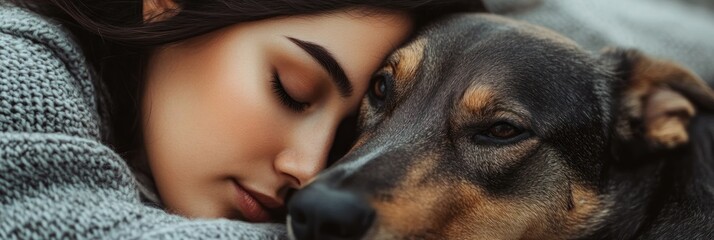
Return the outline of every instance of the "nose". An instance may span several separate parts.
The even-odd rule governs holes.
[[[276,158],[274,164],[274,168],[279,172],[293,179],[293,188],[301,188],[321,171],[325,168],[329,151],[330,151],[335,133],[336,124],[329,122],[322,125],[310,124],[296,132],[294,137],[292,136],[287,148],[282,151]]]
[[[293,236],[298,240],[317,239],[325,240],[336,239],[344,240],[361,238],[371,226],[374,219],[375,213],[372,207],[365,201],[354,193],[335,189],[319,183],[308,186],[295,194],[288,205],[289,211],[289,227]]]

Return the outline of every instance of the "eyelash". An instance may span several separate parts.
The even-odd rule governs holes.
[[[292,110],[296,112],[301,112],[305,110],[310,104],[297,101],[290,96],[285,89],[283,85],[277,72],[273,72],[271,81],[273,90],[278,97],[282,104],[286,106]]]

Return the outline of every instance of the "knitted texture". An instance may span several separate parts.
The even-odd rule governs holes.
[[[77,46],[60,26],[19,8],[0,6],[0,239],[263,239],[286,239],[285,226],[278,224],[257,224],[221,219],[187,219],[141,203],[135,179],[126,163],[112,150],[100,143],[103,124],[99,119],[98,108],[91,74]]]
[[[59,27],[41,19],[29,15],[16,8],[2,10],[0,32],[0,59],[2,66],[0,70],[0,131],[9,132],[30,132],[61,133],[95,139],[99,138],[99,125],[92,86],[85,63],[73,44]]]

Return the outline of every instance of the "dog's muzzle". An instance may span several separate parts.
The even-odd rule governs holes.
[[[336,189],[319,182],[315,182],[295,194],[288,205],[289,210],[288,227],[291,238],[300,240],[317,239],[324,240],[339,239],[359,239],[369,230],[375,217],[375,211],[364,199],[352,192]]]

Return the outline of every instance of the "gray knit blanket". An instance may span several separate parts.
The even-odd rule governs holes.
[[[136,180],[125,162],[114,152],[99,140],[106,129],[98,113],[98,103],[92,81],[94,77],[77,46],[61,27],[34,14],[13,7],[0,7],[0,239],[285,239],[285,227],[278,224],[254,224],[224,219],[187,219],[141,203]],[[649,53],[682,62],[710,81],[714,81],[713,59],[714,53],[714,18],[711,14],[711,5],[686,4],[682,1],[646,0],[605,0],[517,1],[495,0],[487,2],[496,12],[547,26],[575,39],[587,48],[595,50],[607,45],[614,45],[640,48]]]
[[[100,142],[102,123],[99,117],[91,73],[78,47],[61,27],[38,16],[16,8],[0,7],[0,239],[255,239],[284,239],[286,235],[285,226],[278,224],[255,224],[224,219],[188,219],[142,204],[134,177],[126,163],[114,152]]]

